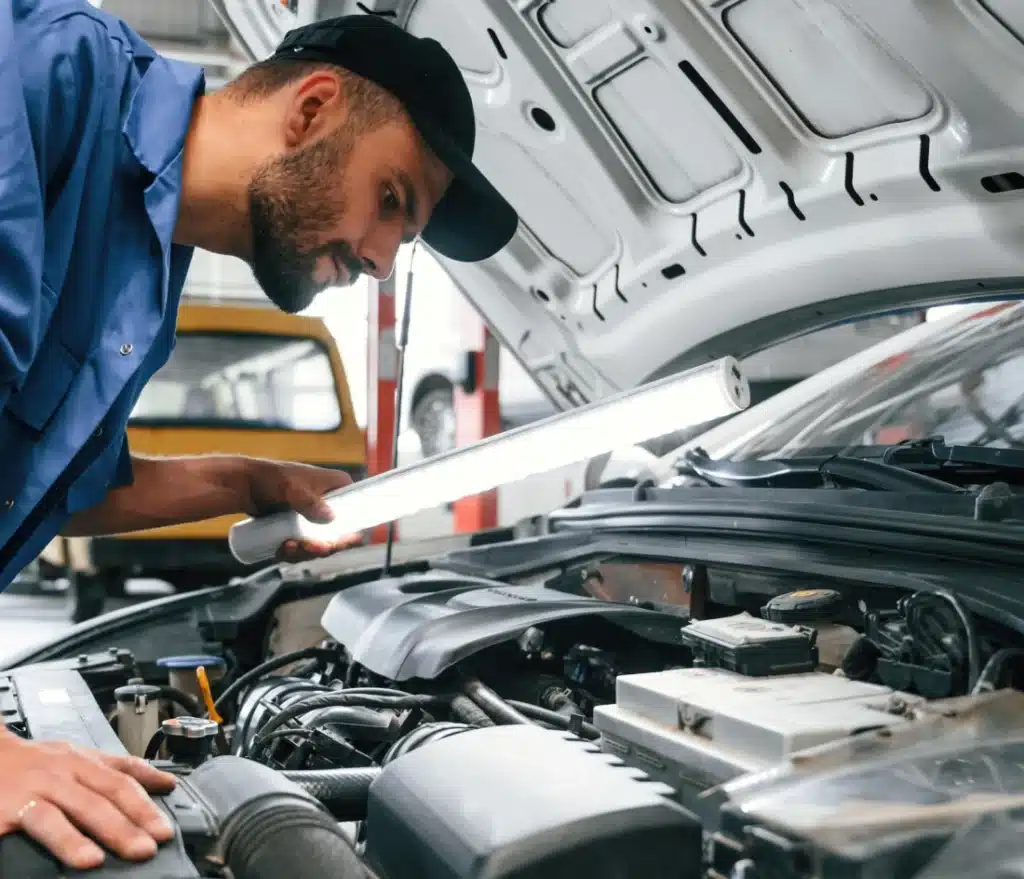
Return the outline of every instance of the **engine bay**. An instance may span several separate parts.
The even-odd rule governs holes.
[[[464,877],[635,876],[726,879],[953,875],[969,847],[1015,838],[1024,788],[1024,697],[1013,688],[1023,650],[1014,631],[972,614],[956,594],[943,588],[888,591],[619,553],[590,554],[552,568],[484,577],[463,557],[438,567],[345,584],[314,599],[295,591],[253,613],[245,626],[205,628],[208,654],[143,657],[123,648],[18,666],[0,677],[0,710],[8,728],[28,739],[60,739],[152,760],[181,779],[176,792],[161,801],[180,831],[152,862],[125,865],[112,858],[95,875],[189,879],[200,876]],[[0,876],[59,877],[62,869],[25,838],[0,839]],[[294,621],[317,608],[320,625],[303,628]]]

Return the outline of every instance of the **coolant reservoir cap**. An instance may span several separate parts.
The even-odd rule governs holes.
[[[770,600],[762,609],[762,614],[765,618],[774,622],[789,624],[826,623],[834,621],[842,610],[844,602],[842,594],[836,590],[826,589],[812,589],[796,591],[776,596]]]
[[[171,738],[200,739],[211,738],[217,735],[219,727],[217,723],[208,719],[189,716],[183,716],[167,719],[160,725],[165,736]]]
[[[160,692],[160,688],[156,686],[143,683],[132,683],[116,688],[114,694],[116,701],[127,703],[135,702],[138,698],[154,698],[158,696]]]

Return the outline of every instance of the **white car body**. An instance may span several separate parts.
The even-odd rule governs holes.
[[[478,116],[477,163],[520,211],[520,229],[508,247],[484,264],[443,263],[453,280],[511,351],[560,406],[577,404],[723,354],[745,357],[780,341],[856,318],[1018,290],[1024,277],[1024,118],[1020,84],[1024,71],[1024,6],[1017,0],[548,0],[300,0],[211,0],[252,59],[267,57],[288,29],[308,20],[355,12],[382,13],[417,35],[437,37],[454,55],[470,87]]]
[[[502,252],[480,265],[438,260],[456,286],[557,408],[568,408],[726,354],[742,360],[750,381],[806,377],[914,323],[926,307],[1015,295],[1024,282],[1024,5],[1016,0],[362,0],[210,0],[252,60],[268,57],[288,30],[312,20],[353,13],[385,15],[415,35],[436,37],[455,57],[472,92],[479,125],[475,161],[520,212],[519,232]],[[901,316],[853,326],[857,320],[896,313]]]

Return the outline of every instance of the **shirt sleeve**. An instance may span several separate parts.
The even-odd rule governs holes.
[[[134,477],[129,444],[126,434],[123,439],[122,445],[114,475],[110,485],[110,489],[120,488],[129,486],[134,483]]]
[[[91,71],[101,64],[96,23],[81,15],[53,16],[39,0],[9,0],[0,3],[0,408],[4,407],[11,393],[20,387],[38,350],[54,308],[56,293],[43,291],[43,265],[45,249],[45,202],[47,186],[67,159],[77,152],[76,134],[88,103],[82,94],[75,71]]]
[[[12,390],[20,385],[37,350],[40,338],[41,284],[44,237],[43,204],[37,161],[26,106],[14,22],[19,3],[0,4],[0,406],[5,405]]]

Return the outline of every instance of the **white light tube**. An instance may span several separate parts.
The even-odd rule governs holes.
[[[272,560],[283,543],[289,540],[333,540],[538,474],[544,473],[677,431],[695,427],[745,409],[750,403],[749,383],[734,358],[727,358],[612,396],[417,463],[374,476],[327,495],[336,518],[328,524],[314,523],[293,511],[239,522],[230,529],[229,544],[234,557],[246,565]]]

